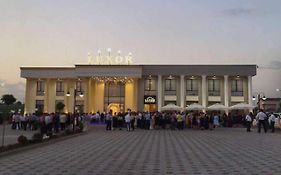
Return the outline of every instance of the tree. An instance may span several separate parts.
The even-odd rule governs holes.
[[[65,105],[64,103],[60,102],[59,101],[56,105],[56,111],[60,112],[64,109]]]
[[[15,103],[16,102],[16,98],[11,94],[6,94],[2,96],[1,100],[4,104],[9,105],[11,105]]]

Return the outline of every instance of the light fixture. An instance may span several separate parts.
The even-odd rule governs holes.
[[[252,100],[254,100],[255,102],[256,99],[254,95],[252,98]]]
[[[120,57],[121,54],[121,50],[117,50],[119,51],[117,52]]]
[[[264,100],[268,99],[264,96],[262,98],[262,100],[266,101]]]
[[[99,48],[97,52],[100,56],[101,53],[101,50]]]
[[[280,89],[276,89],[277,92],[280,92]]]
[[[216,75],[213,75],[212,79],[216,79]]]
[[[190,79],[195,79],[195,77],[193,76],[191,76]]]
[[[132,56],[132,53],[130,52],[127,54],[130,56]]]
[[[81,98],[85,95],[83,93],[82,91],[79,95]]]
[[[168,79],[173,79],[172,75],[169,75]]]
[[[70,92],[68,91],[66,94],[66,96],[70,97],[68,96],[70,96]]]
[[[111,52],[111,48],[107,48],[107,52],[111,53],[109,52]]]

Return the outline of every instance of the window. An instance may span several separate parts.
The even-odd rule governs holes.
[[[149,79],[145,79],[145,91],[156,91],[156,80],[151,78],[147,78]]]
[[[43,112],[44,108],[44,100],[36,100],[35,105],[36,110],[39,112]]]
[[[220,80],[216,79],[209,79],[208,82],[208,92],[209,96],[220,96]]]
[[[36,95],[39,96],[44,96],[45,86],[45,82],[40,80],[36,82],[38,83],[37,84]]]
[[[76,94],[77,96],[81,94],[81,91],[83,94],[84,90],[84,86],[83,88],[84,85],[83,82],[79,80],[80,81],[76,81]]]
[[[63,82],[61,81],[57,81],[56,84],[56,96],[64,96],[64,89]]]
[[[165,79],[165,95],[176,95],[176,80],[174,79]]]
[[[198,80],[192,79],[187,79],[186,82],[186,95],[194,96],[198,96],[198,88],[199,90],[198,85]]]
[[[237,79],[233,80],[231,82],[231,95],[234,96],[243,96],[243,80]]]

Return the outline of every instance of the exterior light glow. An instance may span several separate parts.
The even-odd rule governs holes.
[[[70,92],[68,91],[66,94],[66,96],[70,97],[68,96],[70,96]]]
[[[262,100],[266,100],[267,99],[264,95],[262,98]]]
[[[254,95],[252,98],[252,100],[254,100],[255,102],[256,99]]]

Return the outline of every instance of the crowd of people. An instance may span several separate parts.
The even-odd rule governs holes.
[[[125,129],[128,131],[134,131],[136,128],[148,130],[155,129],[161,129],[182,130],[186,128],[189,128],[201,130],[212,130],[218,127],[237,127],[246,126],[248,132],[250,132],[252,125],[258,125],[258,132],[260,132],[262,125],[266,133],[269,127],[271,128],[273,133],[275,129],[275,116],[273,115],[268,116],[261,110],[255,117],[252,112],[247,115],[234,115],[225,113],[221,115],[217,112],[206,113],[197,111],[185,112],[136,112],[129,110],[125,113],[112,113],[112,111],[100,113],[88,113],[72,115],[73,114],[59,113],[53,113],[49,114],[45,113],[39,116],[32,114],[21,115],[19,114],[13,114],[12,119],[12,129],[35,130],[40,129],[42,134],[54,133],[58,133],[60,130],[63,131],[68,127],[76,126],[79,122],[97,124],[106,124],[106,130]]]
[[[191,128],[205,130],[209,129],[212,130],[215,128],[220,126],[225,127],[236,127],[245,124],[244,116],[232,116],[231,114],[227,115],[227,114],[220,115],[216,112],[211,113],[195,112],[159,112],[134,112],[129,110],[125,113],[118,112],[113,114],[112,111],[105,113],[99,113],[89,114],[91,119],[92,123],[106,123],[106,130],[119,129],[125,128],[129,131],[133,130],[137,128],[149,130],[150,129],[169,129],[176,130],[174,129],[182,130],[185,128]]]
[[[59,131],[63,131],[68,127],[77,126],[80,121],[82,121],[81,122],[85,120],[84,115],[80,115],[78,114],[75,116],[70,114],[62,113],[50,113],[52,114],[45,113],[41,114],[43,115],[29,114],[22,115],[20,114],[16,113],[12,115],[11,120],[11,125],[12,129],[19,130],[29,130],[31,131],[36,130],[40,130],[41,134],[43,134],[47,135],[51,133],[59,133]]]

